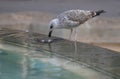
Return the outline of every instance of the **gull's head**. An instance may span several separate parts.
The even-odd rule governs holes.
[[[50,28],[52,27],[52,29],[54,29],[58,27],[58,23],[59,21],[56,17],[56,19],[51,20],[49,24]]]
[[[58,24],[59,20],[58,19],[55,19],[51,20],[49,24],[49,29],[50,27],[48,37],[51,37],[52,33],[53,30],[58,27]]]

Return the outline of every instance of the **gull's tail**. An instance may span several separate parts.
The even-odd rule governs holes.
[[[101,13],[105,13],[107,11],[101,10],[97,10],[99,11],[95,11],[95,16],[99,16]]]
[[[102,13],[103,13],[107,12],[103,10],[97,10],[99,11],[94,11],[92,16],[94,16],[92,17],[98,16]]]

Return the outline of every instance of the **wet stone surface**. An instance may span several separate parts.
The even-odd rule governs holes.
[[[95,46],[94,46],[87,44],[78,42],[70,41],[63,39],[55,37],[52,37],[52,42],[48,43],[48,37],[45,35],[33,33],[25,32],[16,30],[4,29],[2,30],[0,30],[0,38],[2,42],[8,42],[13,44],[17,44],[22,46],[31,47],[39,51],[40,50],[45,50],[51,52],[52,54],[56,54],[64,57],[65,58],[71,59],[71,60],[79,63],[80,62],[84,63],[97,70],[108,74],[109,75],[113,76],[113,78],[118,79],[120,78],[120,53],[118,52],[113,51],[106,49]],[[45,40],[45,42],[43,41],[41,40]],[[47,43],[46,41],[47,39]]]

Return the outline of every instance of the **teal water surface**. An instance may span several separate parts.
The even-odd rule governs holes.
[[[39,59],[36,58],[32,58],[28,56],[22,55],[21,56],[20,52],[18,53],[9,51],[5,50],[2,50],[1,48],[0,53],[0,79],[86,79],[81,76],[69,71],[64,69],[59,66],[56,66],[52,64],[43,62]]]

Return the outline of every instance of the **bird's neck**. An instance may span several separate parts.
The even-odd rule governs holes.
[[[52,23],[54,27],[55,28],[53,29],[58,28],[59,24],[59,19],[55,18],[57,19],[53,19],[52,22]]]
[[[57,19],[53,19],[53,22],[56,26],[59,22],[59,20]]]

